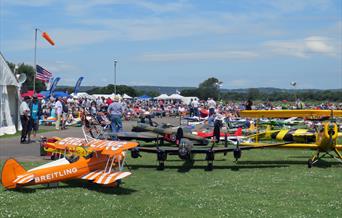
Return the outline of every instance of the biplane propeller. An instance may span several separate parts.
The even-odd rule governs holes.
[[[272,110],[268,111],[264,110],[251,110],[247,111],[240,111],[240,117],[259,118],[279,118],[298,117],[309,118],[330,117],[330,120],[323,123],[323,127],[320,129],[317,128],[316,130],[314,143],[299,143],[297,139],[303,138],[307,138],[308,134],[305,132],[298,132],[292,136],[293,142],[287,142],[283,144],[278,146],[274,146],[274,148],[294,148],[316,150],[316,152],[308,161],[308,167],[310,168],[321,159],[327,156],[335,159],[340,162],[342,162],[342,157],[339,151],[342,150],[342,145],[338,145],[337,142],[338,135],[339,135],[337,123],[335,122],[334,117],[342,117],[342,110]],[[242,146],[262,145],[264,143],[260,143],[241,143]],[[331,154],[334,153],[335,155]]]

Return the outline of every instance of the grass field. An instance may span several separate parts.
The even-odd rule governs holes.
[[[197,156],[194,163],[185,163],[174,156],[169,157],[164,171],[156,171],[156,155],[143,154],[143,158],[127,160],[134,174],[126,179],[120,188],[103,188],[99,186],[89,186],[89,184],[77,182],[62,184],[57,188],[50,188],[41,186],[31,187],[15,191],[0,190],[0,217],[142,217],[276,217],[342,217],[342,201],[340,201],[342,194],[342,166],[329,158],[318,166],[308,170],[306,163],[312,152],[297,150],[254,150],[244,152],[241,161],[237,164],[233,163],[232,153],[227,156],[217,155],[213,172],[204,171],[207,162],[199,160],[204,156]],[[42,163],[22,163],[27,169]]]

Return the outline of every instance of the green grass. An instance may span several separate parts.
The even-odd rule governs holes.
[[[298,150],[263,150],[244,151],[242,157],[238,164],[234,164],[231,152],[227,156],[217,155],[214,164],[214,170],[210,172],[204,170],[206,163],[200,155],[195,157],[196,161],[191,168],[191,163],[185,163],[174,156],[169,156],[165,171],[156,171],[156,155],[144,154],[142,158],[136,159],[128,158],[128,162],[132,169],[133,175],[124,180],[124,184],[118,188],[103,188],[99,186],[90,186],[84,183],[61,184],[59,188],[48,188],[41,186],[31,187],[16,191],[0,191],[0,217],[142,217],[264,217],[342,217],[342,209],[341,193],[342,187],[342,166],[331,159],[327,159],[318,166],[310,169],[307,168],[307,160],[314,152]],[[24,163],[27,169],[42,163]]]
[[[21,135],[21,131],[17,131],[16,133],[11,135],[6,135],[8,134],[0,136],[0,139],[8,138],[17,137]],[[54,131],[58,131],[54,128],[50,128],[48,129],[39,129],[37,133],[42,133]]]

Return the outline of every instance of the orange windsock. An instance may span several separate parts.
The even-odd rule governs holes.
[[[54,42],[49,35],[45,32],[43,32],[42,35],[42,37],[46,39],[50,44],[54,46],[56,44]]]

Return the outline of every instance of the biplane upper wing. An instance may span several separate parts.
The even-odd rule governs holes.
[[[78,138],[68,137],[56,142],[55,146],[59,148],[73,148],[79,146],[80,146],[84,147],[93,151],[102,151],[104,155],[105,154],[110,155],[116,155],[121,152],[135,147],[138,146],[138,142],[117,141],[93,139],[87,142],[86,140],[82,138]]]
[[[299,117],[315,117],[330,116],[332,115],[336,117],[342,117],[342,110],[243,110],[239,113],[241,117],[260,118],[266,118],[264,117],[273,118],[280,118]]]
[[[117,155],[126,150],[132,149],[133,148],[139,145],[137,142],[121,141],[116,141],[102,140],[94,139],[90,141],[85,145],[85,146],[94,151],[101,151],[101,154],[103,154],[111,156]]]

